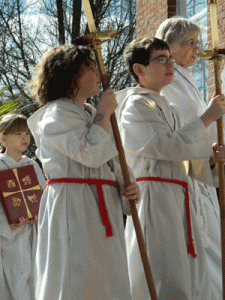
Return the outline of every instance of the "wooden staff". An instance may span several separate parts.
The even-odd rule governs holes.
[[[211,24],[213,44],[213,50],[206,50],[197,54],[200,58],[212,60],[214,62],[215,84],[216,91],[216,95],[220,95],[222,93],[221,88],[221,66],[222,54],[225,54],[225,49],[219,49],[219,39],[217,17],[217,7],[216,9],[217,0],[209,0],[211,19]],[[219,199],[220,205],[221,227],[221,239],[222,261],[222,267],[223,289],[223,300],[225,300],[225,191],[224,168],[224,162],[219,162]],[[217,137],[219,146],[225,145],[224,144],[223,121],[222,117],[217,120]]]
[[[210,7],[211,19],[211,23],[213,43],[214,53],[213,59],[214,65],[215,77],[216,95],[221,95],[221,65],[222,55],[218,53],[219,45],[218,23],[217,22],[217,12],[216,8],[217,0],[210,0],[209,3]],[[221,226],[221,239],[222,261],[222,267],[223,289],[223,299],[225,300],[225,192],[224,169],[224,163],[219,161],[219,194],[220,204]],[[225,145],[224,144],[223,121],[222,116],[217,122],[217,128],[218,142],[219,146]]]
[[[91,33],[87,39],[86,37],[86,41],[88,41],[94,49],[99,70],[103,87],[105,91],[109,86],[108,78],[106,73],[101,51],[101,38],[105,34],[101,33],[97,33],[90,5],[89,0],[83,0],[83,3],[85,10],[88,22],[89,29]],[[129,201],[131,210],[132,217],[139,247],[140,252],[144,270],[150,295],[152,300],[157,300],[157,296],[153,280],[147,253],[143,235],[137,211],[136,207],[133,201]],[[112,113],[111,120],[112,128],[116,145],[119,155],[119,159],[124,180],[125,187],[131,184],[129,173],[122,144],[115,113]]]
[[[222,262],[223,294],[223,299],[225,300],[225,191],[224,170],[224,162],[219,162],[219,193],[220,205],[221,227],[221,238]],[[219,58],[215,58],[214,61],[215,80],[216,88],[216,95],[220,95],[221,93],[221,55]],[[221,117],[217,122],[217,129],[218,143],[220,146],[224,145],[223,124],[223,118]]]

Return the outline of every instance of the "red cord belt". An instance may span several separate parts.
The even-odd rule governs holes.
[[[191,224],[190,209],[189,197],[188,190],[188,186],[187,182],[182,181],[173,179],[169,179],[158,177],[141,177],[136,179],[137,182],[144,181],[154,181],[167,182],[177,184],[182,186],[185,188],[186,212],[187,216],[188,232],[189,240],[188,249],[188,253],[192,255],[192,257],[196,258],[197,256],[195,252],[193,241]]]
[[[118,183],[114,181],[110,180],[102,179],[86,179],[66,178],[61,178],[57,179],[49,180],[45,184],[48,185],[56,183],[74,183],[87,184],[92,185],[92,184],[96,185],[99,202],[100,215],[102,220],[102,222],[105,227],[106,233],[106,237],[111,237],[113,236],[112,227],[109,220],[103,192],[102,187],[103,184],[109,185],[111,186],[118,187]]]

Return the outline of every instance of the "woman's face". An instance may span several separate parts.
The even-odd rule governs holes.
[[[196,60],[196,55],[199,50],[199,42],[198,37],[197,35],[187,40],[180,42],[180,44],[177,48],[176,50],[171,49],[171,52],[172,56],[176,58],[176,63],[181,66],[185,68],[189,67],[194,65]]]

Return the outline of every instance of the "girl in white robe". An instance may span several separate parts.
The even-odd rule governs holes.
[[[207,127],[213,121],[210,116],[210,108],[206,114],[183,127],[181,120],[175,108],[169,104],[160,94],[161,89],[173,80],[173,64],[167,44],[161,40],[144,38],[132,42],[127,49],[125,54],[127,64],[130,72],[139,81],[140,87],[126,89],[117,93],[119,105],[117,113],[121,135],[128,163],[141,187],[141,200],[138,206],[138,211],[144,233],[145,241],[158,299],[200,300],[204,299],[211,300],[211,295],[206,259],[201,235],[193,205],[187,201],[186,178],[188,173],[205,182],[212,185],[212,180],[206,175],[204,166],[208,163],[209,156],[213,155],[212,146],[208,138]],[[139,254],[133,225],[129,216],[126,227],[126,245],[128,253],[128,263],[132,294],[132,299],[150,299]],[[201,168],[196,168],[192,161],[203,157]],[[224,96],[220,96],[219,101],[224,114]],[[194,252],[190,244],[193,237]],[[217,112],[217,117],[221,116]]]
[[[100,84],[99,73],[96,69],[90,50],[84,47],[60,46],[49,51],[40,63],[39,68],[44,70],[38,80],[34,77],[33,88],[38,81],[38,87],[42,87],[41,78],[46,85],[47,91],[44,95],[36,93],[38,100],[43,104],[48,103],[40,108],[28,121],[37,145],[37,156],[41,161],[49,184],[45,190],[40,208],[38,241],[36,261],[36,299],[41,300],[84,300],[88,299],[127,300],[131,298],[125,246],[121,196],[116,183],[123,186],[123,181],[117,157],[118,153],[111,134],[109,119],[117,104],[113,92],[109,90],[105,92],[100,100],[97,111],[91,105],[85,104],[87,98],[100,92]],[[139,189],[137,183],[132,183],[123,194],[130,199],[139,200]],[[54,84],[50,87],[49,73],[54,79]],[[124,198],[125,210],[129,213],[129,206]],[[99,190],[95,189],[102,186],[103,196]],[[61,72],[56,73],[55,64]],[[103,198],[106,206],[105,213],[104,208]],[[60,99],[54,98],[53,93]]]
[[[9,225],[1,202],[0,203],[0,247],[1,251],[0,260],[0,300],[34,300],[34,280],[33,271],[37,242],[37,223],[26,222],[29,221],[22,218],[19,225]],[[7,151],[0,154],[0,170],[4,170],[8,169],[17,168],[28,165],[33,165],[39,181],[39,183],[42,187],[44,189],[46,185],[44,176],[38,164],[21,153],[28,147],[30,139],[30,133],[24,116],[13,114],[8,114],[1,119],[0,124],[1,140],[5,146],[3,151]]]

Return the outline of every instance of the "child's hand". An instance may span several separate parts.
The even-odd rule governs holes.
[[[93,121],[93,123],[95,123],[100,126],[104,129],[109,133],[110,127],[110,117],[113,113],[115,110],[117,106],[117,102],[115,96],[115,95],[112,89],[107,89],[102,95],[100,98],[97,109],[97,112],[95,117]]]
[[[36,223],[38,222],[38,215],[35,215],[35,217],[29,221],[33,224],[34,223]]]
[[[103,94],[101,96],[98,105],[97,109],[97,113],[99,113],[105,116],[110,117],[117,107],[118,104],[117,103],[115,95],[113,91],[114,90],[110,88],[106,90],[105,90]]]
[[[124,196],[129,200],[133,200],[136,205],[140,200],[140,189],[137,183],[135,182],[134,182],[132,183],[127,187],[123,187],[122,192],[123,196]]]
[[[217,120],[221,117],[222,117],[225,112],[225,97],[223,94],[215,96],[213,99],[212,99],[208,108],[205,112],[201,117],[202,120],[206,127],[210,125],[213,122]]]
[[[213,163],[220,162],[220,161],[225,162],[225,147],[224,145],[220,146],[219,145],[215,143],[212,147],[213,147],[214,155],[212,158],[213,162]]]
[[[14,224],[12,224],[10,225],[12,229],[15,229],[19,227],[28,223],[28,218],[21,217],[20,219],[19,217],[19,221],[21,222]]]

